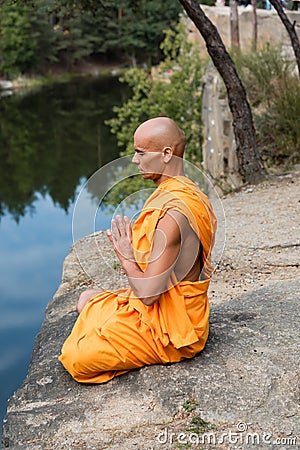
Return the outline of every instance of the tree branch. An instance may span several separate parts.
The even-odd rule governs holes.
[[[300,42],[297,34],[295,28],[296,21],[292,24],[283,9],[280,1],[278,0],[270,0],[270,2],[277,12],[290,37],[291,43],[295,56],[297,64],[299,75],[300,77]]]

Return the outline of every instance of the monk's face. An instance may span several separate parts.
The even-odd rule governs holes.
[[[165,161],[166,159],[165,149],[156,145],[151,145],[151,140],[144,138],[137,133],[134,137],[134,143],[135,153],[132,160],[133,163],[138,165],[138,168],[144,179],[150,179],[154,181],[158,181],[161,177],[164,172],[166,163]]]
[[[173,120],[166,117],[158,117],[149,120],[141,124],[136,130],[134,136],[134,143],[135,153],[132,162],[138,165],[139,170],[144,178],[151,179],[157,184],[163,181],[165,177],[173,176],[182,173],[182,159],[186,140],[183,132],[178,127]],[[173,158],[173,155],[178,158]]]
[[[153,179],[151,180],[156,181],[160,178],[164,171],[164,167],[162,153],[158,151],[154,152],[143,150],[135,149],[135,154],[133,157],[132,162],[138,165],[138,168],[143,178],[148,179]]]

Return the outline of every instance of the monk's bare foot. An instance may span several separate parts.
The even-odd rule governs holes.
[[[104,291],[101,289],[89,289],[83,292],[82,292],[77,303],[77,307],[76,308],[79,314],[80,314],[87,302],[94,297]]]

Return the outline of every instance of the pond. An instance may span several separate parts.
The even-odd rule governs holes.
[[[46,306],[60,284],[63,262],[72,244],[72,213],[77,195],[84,183],[97,169],[118,157],[119,153],[115,138],[104,121],[113,115],[112,109],[114,105],[120,105],[126,97],[126,90],[115,77],[101,78],[81,78],[65,84],[54,84],[39,90],[0,98],[0,250],[1,254],[0,267],[0,303],[1,307],[0,324],[0,408],[1,422],[6,410],[7,400],[23,381],[26,375],[35,337],[40,328]],[[109,227],[111,216],[110,209],[102,209],[98,230]]]

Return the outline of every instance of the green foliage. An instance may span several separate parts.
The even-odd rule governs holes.
[[[84,19],[81,15],[79,10],[74,10],[71,15],[66,11],[62,9],[55,17],[54,21],[56,22],[53,28],[55,39],[52,49],[52,59],[55,61],[61,61],[68,67],[70,67],[79,61],[92,54],[94,49],[92,36],[89,36],[85,31],[83,24]],[[86,16],[84,21],[87,21]]]
[[[192,444],[188,442],[183,444],[178,443],[177,446],[177,447],[179,450],[188,449],[192,448]],[[203,448],[199,449],[197,450],[203,450],[201,449]]]
[[[280,50],[268,46],[256,53],[234,55],[235,63],[248,93],[249,100],[253,109],[255,125],[256,126],[258,147],[265,161],[268,166],[285,165],[289,166],[300,161],[300,130],[299,126],[300,106],[300,90],[299,79],[295,70],[295,63],[282,57]]]
[[[300,162],[300,129],[299,125],[300,109],[300,87],[299,80],[297,76],[292,77],[290,76],[286,79],[279,79],[272,97],[272,101],[264,114],[256,114],[256,120],[258,135],[258,142],[263,149],[263,153],[268,163],[287,167],[288,168],[292,165]]]
[[[130,166],[121,170],[119,175],[121,180],[110,190],[106,194],[103,199],[103,205],[109,209],[113,214],[118,206],[119,209],[118,214],[125,215],[130,210],[140,211],[144,203],[154,190],[155,186],[152,181],[143,179],[140,174],[129,176],[128,173],[132,172]]]
[[[216,1],[214,0],[202,0],[198,3],[210,6],[214,6],[216,5]]]
[[[39,9],[33,2],[11,1],[7,0],[0,3],[0,72],[12,77],[24,73],[31,72],[52,58],[51,49],[55,40],[50,23],[45,13],[46,4],[44,0],[40,0]]]
[[[14,4],[6,4],[1,7],[0,12],[0,28],[1,32],[0,41],[0,50],[1,54],[0,63],[0,70],[9,74],[26,71],[30,69],[35,62],[35,54],[37,47],[36,37],[31,34],[31,29],[30,12],[28,7],[18,2]]]
[[[130,99],[120,107],[114,109],[117,116],[108,122],[111,127],[113,133],[117,135],[119,145],[126,148],[122,154],[133,154],[133,134],[138,125],[149,118],[160,116],[167,116],[172,118],[185,132],[187,140],[187,159],[201,160],[201,145],[202,141],[201,130],[201,78],[204,66],[192,44],[188,42],[185,28],[183,24],[179,24],[174,31],[170,30],[166,31],[166,36],[161,46],[164,56],[164,60],[152,74],[142,69],[132,69],[126,72],[121,81],[127,83],[133,91]]]
[[[191,421],[191,426],[189,429],[190,432],[195,433],[200,435],[209,430],[213,428],[213,426],[208,422],[203,419],[198,415],[197,415],[193,417]]]
[[[153,63],[159,59],[159,45],[163,38],[163,29],[167,26],[171,26],[173,21],[178,21],[178,15],[181,9],[179,2],[175,2],[172,0],[167,0],[163,2],[158,1],[134,0],[123,0],[116,2],[102,2],[104,8],[102,12],[103,22],[101,33],[105,30],[103,37],[102,47],[102,51],[111,52],[117,56],[127,56],[134,67],[136,61]]]
[[[286,79],[292,70],[293,64],[291,61],[283,59],[280,53],[280,49],[273,48],[268,45],[258,52],[242,53],[237,51],[233,55],[235,64],[237,69],[240,73],[246,86],[247,91],[250,102],[254,107],[268,101],[272,101],[272,95],[279,79]]]
[[[191,435],[196,434],[200,436],[204,433],[216,427],[211,423],[206,421],[201,417],[197,411],[199,407],[199,402],[193,399],[188,399],[184,402],[183,407],[187,414],[190,419],[190,424],[188,428],[187,427],[187,432]],[[176,447],[182,449],[185,448],[191,448],[191,442],[186,442],[185,444],[181,444]],[[200,450],[203,447],[196,447]]]
[[[188,399],[184,402],[183,407],[187,412],[191,412],[195,410],[199,405],[199,403],[197,401],[189,399]]]
[[[0,71],[11,76],[15,74],[39,70],[47,69],[47,64],[55,62],[65,64],[68,68],[90,56],[105,55],[109,58],[123,59],[133,64],[144,62],[148,64],[157,63],[161,57],[159,46],[163,38],[163,29],[178,21],[178,16],[181,9],[180,3],[169,0],[162,2],[155,0],[150,2],[143,0],[100,1],[37,0],[25,1],[0,0]]]

